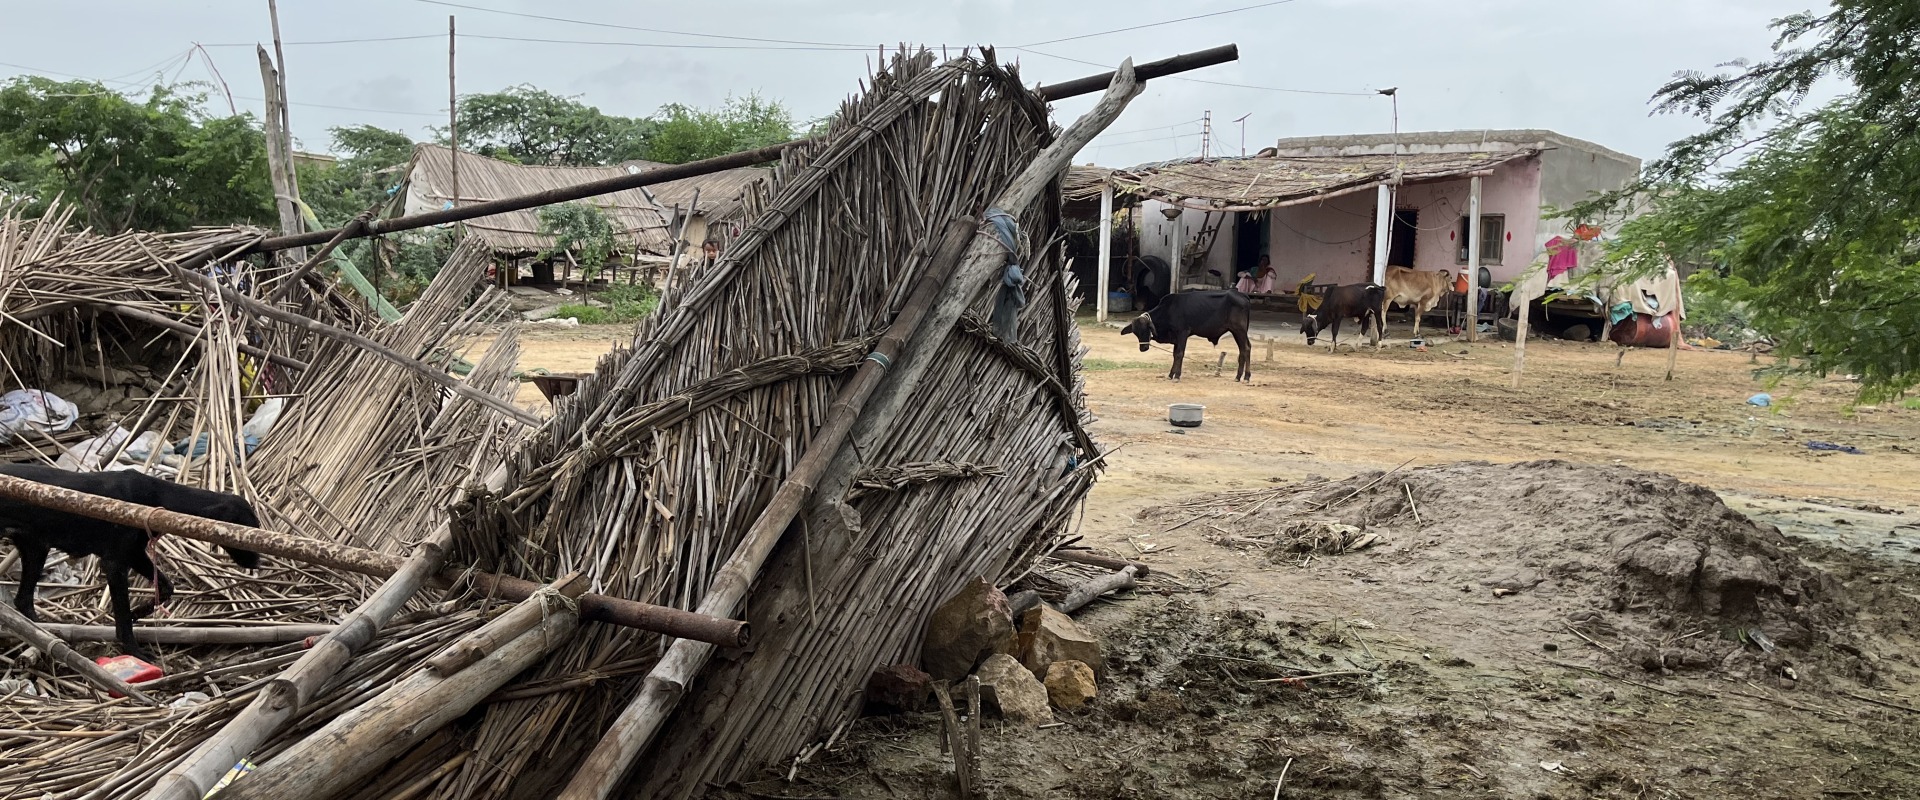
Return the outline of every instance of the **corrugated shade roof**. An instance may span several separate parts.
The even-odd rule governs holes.
[[[460,202],[473,203],[533,193],[628,174],[623,166],[562,167],[514,164],[464,152],[459,155]],[[620,235],[622,245],[634,247],[644,253],[670,253],[669,212],[647,198],[638,188],[584,199],[606,212]],[[523,253],[537,252],[552,247],[553,237],[541,234],[537,208],[482,217],[462,223],[472,235],[480,236],[493,250]],[[437,144],[416,145],[408,177],[411,193],[432,201],[445,202],[452,199],[452,150]]]
[[[1392,180],[1397,166],[1402,182],[1417,182],[1465,175],[1540,153],[1536,148],[1492,153],[1420,153],[1295,157],[1256,157],[1166,162],[1119,169],[1084,166],[1071,168],[1062,189],[1069,200],[1096,199],[1105,185],[1111,184],[1117,192],[1198,209],[1252,211],[1304,202],[1367,188]]]

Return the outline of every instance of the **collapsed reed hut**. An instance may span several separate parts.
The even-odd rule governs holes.
[[[157,709],[106,698],[11,649],[0,653],[1,675],[33,678],[0,709],[0,796],[200,798],[229,767],[252,771],[219,791],[219,797],[683,797],[815,751],[858,712],[860,690],[873,668],[913,661],[933,607],[975,576],[1006,586],[1058,543],[1104,456],[1088,432],[1070,276],[1061,253],[1059,182],[1071,158],[1141,90],[1133,69],[1061,86],[1106,93],[1088,116],[1064,131],[1051,125],[1045,99],[987,51],[938,64],[928,53],[898,56],[819,138],[785,147],[778,167],[744,199],[746,224],[719,261],[670,286],[659,311],[536,427],[510,406],[513,335],[501,335],[463,383],[449,387],[443,370],[465,334],[490,317],[491,300],[470,301],[483,266],[477,247],[464,247],[398,323],[360,325],[363,335],[288,322],[315,337],[282,420],[255,452],[231,458],[232,484],[272,507],[263,531],[180,527],[165,514],[147,517],[182,536],[265,545],[273,564],[252,577],[199,557],[199,601],[166,627],[244,631],[197,635],[168,676],[149,685],[167,702],[191,686],[204,697]],[[598,623],[619,600],[698,620],[744,616],[754,632],[751,644],[681,626]],[[212,286],[187,274],[217,260],[204,248],[152,260],[184,285]],[[267,623],[340,626],[325,637],[265,646]],[[283,318],[222,288],[239,330]],[[385,582],[301,562],[307,558],[347,567],[378,561]],[[231,254],[275,242],[236,230]]]

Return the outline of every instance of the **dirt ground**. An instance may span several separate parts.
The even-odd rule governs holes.
[[[1027,731],[991,722],[982,749],[986,797],[1920,797],[1920,647],[1913,628],[1920,588],[1920,412],[1892,406],[1850,408],[1854,385],[1838,378],[1768,387],[1752,374],[1771,358],[1723,351],[1683,351],[1669,382],[1664,351],[1631,351],[1617,369],[1613,345],[1530,341],[1522,387],[1511,389],[1512,345],[1428,339],[1427,351],[1409,349],[1400,329],[1382,351],[1311,348],[1278,318],[1258,321],[1251,387],[1214,374],[1219,350],[1194,341],[1182,383],[1166,382],[1167,348],[1141,353],[1132,338],[1082,318],[1095,434],[1113,452],[1077,530],[1085,546],[1150,563],[1157,573],[1135,594],[1096,603],[1080,619],[1105,637],[1112,674],[1091,710],[1060,714],[1061,726]],[[1590,467],[1643,469],[1706,487],[1760,525],[1740,541],[1768,541],[1751,562],[1794,577],[1787,603],[1824,596],[1824,617],[1655,617],[1611,571],[1564,556],[1619,527],[1604,504],[1569,500],[1536,506],[1499,492],[1511,471]],[[811,763],[716,797],[950,797],[951,761],[940,753],[936,715],[861,720]],[[1301,497],[1344,480],[1357,490],[1374,480],[1354,512],[1386,502],[1381,488],[1406,484],[1410,500],[1363,550],[1275,555],[1270,543],[1284,523],[1268,514],[1230,525],[1206,514],[1253,496]],[[522,367],[585,371],[625,329],[534,330],[523,339]],[[1676,488],[1658,493],[1706,505],[1665,516],[1678,536],[1719,515],[1718,499]],[[1204,403],[1206,424],[1188,430],[1167,425],[1168,403]],[[1470,460],[1506,464],[1544,460],[1565,465],[1421,469]],[[1746,637],[1749,622],[1779,642],[1772,656]],[[1620,469],[1603,475],[1627,486],[1659,484]],[[1858,447],[1860,455],[1808,449],[1809,440]],[[1744,403],[1759,390],[1774,393],[1772,409]],[[1533,516],[1496,513],[1487,497]],[[1618,607],[1583,610],[1603,594]],[[1577,469],[1561,480],[1601,481]],[[520,401],[545,406],[530,385]]]

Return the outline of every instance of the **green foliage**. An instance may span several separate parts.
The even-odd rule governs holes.
[[[617,248],[618,244],[616,232],[611,221],[600,208],[584,202],[571,202],[541,208],[538,212],[541,233],[555,237],[555,244],[540,255],[546,258],[562,257],[563,252],[572,252],[584,279],[591,280]]]
[[[414,144],[406,134],[369,125],[331,128],[333,153],[340,159],[333,165],[301,165],[298,169],[302,200],[310,206],[323,224],[332,227],[341,226],[368,208],[387,203],[403,178]]]
[[[649,288],[639,285],[616,284],[610,287],[596,298],[606,305],[570,304],[561,306],[556,313],[556,317],[571,317],[585,325],[625,323],[636,322],[652,313],[658,305],[659,298]]]
[[[648,160],[672,164],[684,163],[772,145],[795,138],[792,114],[778,101],[764,99],[755,93],[742,97],[729,97],[720,109],[699,109],[677,104],[668,105],[661,109],[646,151]]]
[[[190,85],[155,87],[143,102],[117,93],[98,83],[20,76],[0,85],[0,193],[27,200],[34,211],[44,210],[57,196],[75,206],[78,222],[108,233],[131,229],[169,231],[204,224],[265,223],[275,219],[262,135],[249,116],[210,119],[198,110],[205,98]]]
[[[459,98],[456,119],[462,149],[517,163],[548,165],[602,165],[642,158],[654,126],[653,120],[611,116],[574,98],[560,96],[525,84],[494,93],[470,95]],[[437,132],[443,143],[447,138],[444,129]]]
[[[1138,361],[1123,361],[1101,358],[1088,358],[1083,360],[1082,366],[1083,371],[1092,372],[1144,369],[1159,369],[1160,365],[1152,362]]]
[[[384,271],[388,278],[382,281],[379,288],[394,303],[403,305],[418,296],[450,257],[457,242],[455,231],[451,228],[430,228],[421,230],[400,233],[384,241],[381,248],[388,261]]]
[[[1634,275],[1665,268],[1667,257],[1703,267],[1698,287],[1714,297],[1743,304],[1754,327],[1777,336],[1777,351],[1804,374],[1859,374],[1863,400],[1885,398],[1920,383],[1920,190],[1920,50],[1920,5],[1908,0],[1837,0],[1827,13],[1794,15],[1773,23],[1778,36],[1772,57],[1756,62],[1735,62],[1723,73],[1682,72],[1654,95],[1658,111],[1699,116],[1706,130],[1673,143],[1628,189],[1594,199],[1568,212],[1575,220],[1624,220],[1606,258],[1610,270]],[[1846,82],[1846,94],[1818,108],[1803,108],[1803,101],[1820,81],[1832,78]]]

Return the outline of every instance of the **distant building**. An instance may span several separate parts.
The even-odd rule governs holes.
[[[1074,167],[1066,184],[1068,200],[1086,204],[1108,189],[1116,193],[1116,208],[1137,207],[1135,253],[1162,256],[1182,267],[1176,285],[1231,285],[1234,275],[1270,254],[1280,287],[1289,287],[1311,275],[1315,284],[1363,282],[1372,278],[1379,263],[1458,273],[1471,265],[1486,266],[1495,286],[1518,277],[1554,237],[1568,235],[1564,222],[1548,218],[1551,208],[1566,208],[1597,193],[1622,188],[1638,174],[1641,161],[1596,144],[1544,130],[1489,130],[1288,138],[1252,157],[1174,161],[1122,169]],[[1481,252],[1468,254],[1469,196],[1474,179],[1481,181]],[[1126,286],[1127,265],[1113,264],[1112,286]],[[1382,203],[1392,207],[1391,220],[1381,220]]]

